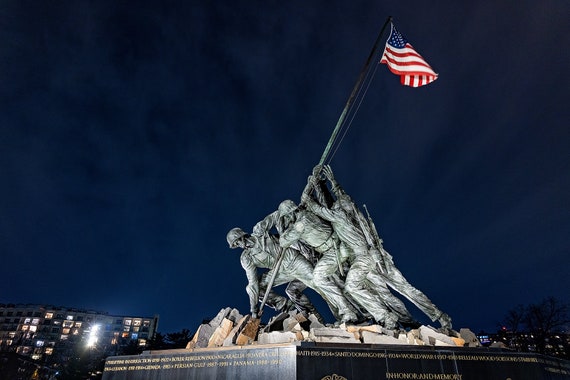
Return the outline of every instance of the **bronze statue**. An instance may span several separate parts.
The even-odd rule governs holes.
[[[439,321],[443,329],[451,329],[451,318],[436,307],[426,295],[411,285],[395,266],[392,257],[384,248],[370,216],[365,217],[335,179],[331,167],[318,165],[314,169],[301,196],[301,203],[297,206],[291,199],[281,202],[278,209],[256,224],[251,235],[238,228],[231,229],[227,237],[230,248],[242,247],[241,263],[248,278],[247,292],[249,296],[252,316],[257,317],[260,312],[258,302],[262,297],[261,307],[265,303],[279,311],[293,306],[305,313],[314,313],[321,318],[309,300],[302,292],[307,287],[314,289],[328,304],[338,323],[357,322],[366,317],[391,329],[416,323],[402,301],[392,293],[391,289],[406,297],[433,321]],[[274,293],[271,288],[289,282],[286,291],[291,301]],[[257,268],[270,269],[266,274],[258,275]]]

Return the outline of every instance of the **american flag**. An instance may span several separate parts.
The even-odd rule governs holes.
[[[403,85],[414,87],[419,87],[430,83],[436,80],[438,76],[429,65],[421,56],[396,29],[392,23],[391,28],[391,33],[386,43],[385,48],[380,63],[386,64],[391,72],[400,76],[402,86]]]

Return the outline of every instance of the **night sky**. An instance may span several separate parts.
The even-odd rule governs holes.
[[[395,25],[440,75],[438,81],[416,90],[405,86],[381,64],[345,139],[331,161],[336,178],[359,206],[366,203],[387,249],[406,278],[453,318],[454,328],[495,331],[508,310],[519,304],[537,303],[549,295],[569,303],[570,265],[570,2],[558,0],[502,1],[469,4],[457,0],[388,2],[364,0],[300,1],[47,1],[8,0],[0,2],[0,302],[49,304],[98,310],[120,315],[160,316],[159,331],[165,333],[194,328],[226,306],[249,312],[245,273],[239,264],[239,251],[227,248],[226,231],[236,226],[248,230],[287,198],[298,202],[308,176],[319,159],[385,19],[393,15]],[[427,321],[419,310],[410,306],[413,316]]]

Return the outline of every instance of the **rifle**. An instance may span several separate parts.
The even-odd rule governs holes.
[[[369,246],[369,247],[375,248],[375,242],[370,232],[370,227],[366,221],[363,216],[354,203],[352,203],[352,211],[359,224],[360,228],[364,235]],[[381,263],[383,261],[381,256],[377,253],[378,257],[377,264],[377,266],[381,273],[385,273]],[[369,250],[370,254],[372,255],[373,250]]]
[[[277,260],[273,268],[272,267],[273,272],[266,287],[263,299],[262,300],[260,305],[258,314],[258,318],[261,318],[262,312],[263,314],[263,309],[268,298],[270,292],[272,288],[279,269],[283,260],[283,258],[286,248],[282,248]]]
[[[377,231],[374,223],[371,217],[365,204],[364,203],[363,208],[365,209],[367,216],[369,228],[375,243],[381,256],[383,264],[386,268],[388,262],[392,263],[392,259],[390,255],[385,251],[382,245],[383,241],[380,237]]]

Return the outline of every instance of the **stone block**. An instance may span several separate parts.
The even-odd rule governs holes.
[[[289,331],[285,332],[273,331],[274,332],[263,333],[259,334],[258,340],[258,344],[270,344],[291,343],[297,341],[297,335],[294,333]]]
[[[454,342],[456,346],[461,347],[465,346],[465,340],[461,338],[454,337],[450,337],[453,342]]]
[[[249,318],[249,316],[245,315],[247,316],[242,316],[239,320],[234,326],[226,338],[223,343],[223,346],[232,346],[236,344],[236,340],[240,331],[242,330],[245,325],[245,324]]]
[[[207,348],[219,347],[223,345],[224,341],[231,331],[234,325],[232,321],[226,318],[224,318],[219,326],[215,330],[209,340]]]
[[[479,347],[482,345],[481,344],[477,337],[470,329],[466,328],[461,328],[459,332],[461,338],[465,340],[465,344],[469,347]]]
[[[227,319],[231,320],[234,324],[238,323],[243,317],[243,315],[237,309],[233,308],[227,317]]]
[[[221,309],[216,316],[209,323],[209,325],[215,328],[217,328],[222,323],[223,319],[227,317],[231,311],[231,308],[227,307],[222,309]]]
[[[309,320],[310,316],[308,317],[307,317],[301,313],[293,313],[292,312],[291,317],[294,317],[299,323],[303,323]],[[316,318],[314,315],[312,316],[315,318]]]
[[[311,325],[311,329],[316,328],[324,328],[325,326],[319,322],[318,318],[313,314],[310,314],[308,319],[311,322],[310,327]]]
[[[196,348],[203,348],[207,347],[210,338],[214,331],[214,328],[208,324],[203,324],[199,326],[199,327],[192,340],[188,343],[186,347],[187,349]]]
[[[361,331],[362,343],[371,344],[377,344],[400,345],[408,345],[407,340],[405,341],[389,336],[369,331]]]
[[[419,335],[422,340],[425,343],[429,345],[441,345],[456,346],[452,339],[448,336],[437,331],[431,327],[427,326],[421,326],[419,329]]]
[[[346,327],[346,331],[353,333],[356,332],[368,331],[380,334],[381,332],[382,334],[383,329],[381,326],[377,325],[367,325],[363,326],[355,325],[350,325]]]
[[[408,344],[413,345],[425,345],[425,344],[421,339],[419,336],[419,330],[415,329],[411,329],[407,334],[407,338]]]
[[[342,329],[336,328],[322,327],[324,328],[312,328],[309,335],[309,339],[313,340],[316,342],[339,343],[360,343],[360,340],[356,339],[353,334],[346,331]]]
[[[303,329],[302,328],[299,322],[296,318],[292,317],[289,317],[283,321],[283,331],[299,332]]]
[[[243,328],[238,335],[236,339],[236,345],[243,345],[252,344],[255,340],[257,336],[259,328],[260,320],[252,318],[248,318]]]

